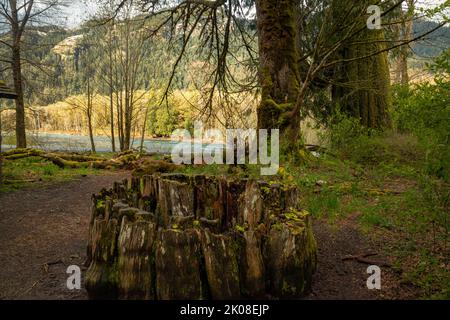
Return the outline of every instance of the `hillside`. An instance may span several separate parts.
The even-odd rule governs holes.
[[[445,49],[449,47],[450,43],[450,27],[444,27],[437,30],[423,39],[413,44],[412,48],[416,56],[422,58],[432,58],[440,55]],[[415,22],[413,27],[414,33],[414,37],[419,36],[436,27],[438,23],[424,20],[420,20]]]

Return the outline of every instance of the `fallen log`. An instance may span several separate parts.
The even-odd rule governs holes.
[[[18,149],[14,149],[3,152],[3,156],[6,157],[18,154],[37,153],[45,153],[45,152],[40,150],[28,148],[16,148]]]
[[[49,161],[61,168],[85,168],[90,167],[98,169],[118,168],[122,168],[139,159],[139,155],[131,152],[121,153],[117,158],[109,159],[105,159],[100,157],[80,155],[78,154],[54,153],[46,153],[45,151],[34,149],[14,149],[3,153],[3,159],[11,161],[22,159],[29,157],[39,157]]]

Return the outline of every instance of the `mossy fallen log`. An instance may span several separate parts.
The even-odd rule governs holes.
[[[88,165],[82,165],[80,162],[68,160],[64,160],[64,156],[50,153],[45,153],[44,151],[33,149],[17,149],[15,150],[10,150],[4,154],[4,159],[11,161],[22,159],[30,157],[39,157],[49,161],[61,168],[76,168]]]
[[[49,161],[61,168],[85,168],[90,167],[98,169],[123,168],[131,165],[140,158],[140,155],[135,153],[129,152],[119,154],[117,157],[110,159],[105,159],[100,157],[67,153],[46,152],[38,149],[14,149],[3,153],[4,160],[12,161],[22,159],[29,157],[39,157]]]
[[[170,300],[227,299],[294,299],[301,298],[310,291],[312,278],[317,262],[317,250],[309,214],[300,208],[298,191],[294,186],[247,179],[228,179],[224,177],[191,176],[176,174],[155,174],[114,183],[114,188],[93,196],[92,213],[87,259],[89,267],[86,276],[86,288],[91,298],[146,299]]]

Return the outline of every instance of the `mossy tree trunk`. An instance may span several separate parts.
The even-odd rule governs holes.
[[[260,83],[262,88],[261,101],[257,111],[258,119],[258,128],[263,129],[280,129],[282,139],[287,136],[288,129],[299,130],[299,118],[290,116],[296,103],[299,92],[300,82],[298,63],[299,58],[298,49],[296,45],[298,29],[296,23],[296,0],[256,0],[257,23],[259,43],[260,67],[259,71]]]
[[[390,125],[388,110],[390,103],[390,78],[387,51],[381,52],[386,49],[384,30],[372,30],[364,27],[367,17],[361,16],[360,26],[362,26],[361,32],[357,32],[355,36],[351,37],[338,53],[338,59],[344,61],[335,68],[335,83],[332,89],[332,98],[335,105],[340,107],[342,111],[353,117],[359,119],[362,125],[369,128],[382,128]],[[357,1],[355,7],[367,6],[370,2],[361,2]]]

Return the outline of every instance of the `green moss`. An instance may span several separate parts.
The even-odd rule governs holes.
[[[235,225],[235,229],[237,232],[244,233],[246,230],[245,226],[241,226],[237,224]]]
[[[282,295],[287,297],[290,296],[297,296],[298,292],[296,291],[298,291],[296,287],[289,285],[290,284],[286,281],[283,281],[282,290]]]
[[[260,188],[264,195],[268,195],[270,192],[270,188],[266,186],[263,186]]]
[[[104,209],[106,205],[105,200],[100,199],[96,201],[96,207],[97,211],[99,209]]]
[[[75,180],[87,175],[96,175],[101,172],[92,168],[63,169],[48,161],[39,157],[27,157],[27,158],[12,160],[8,160],[4,159],[3,164],[3,184],[0,185],[0,192],[9,192],[24,188],[38,188],[51,183]]]

